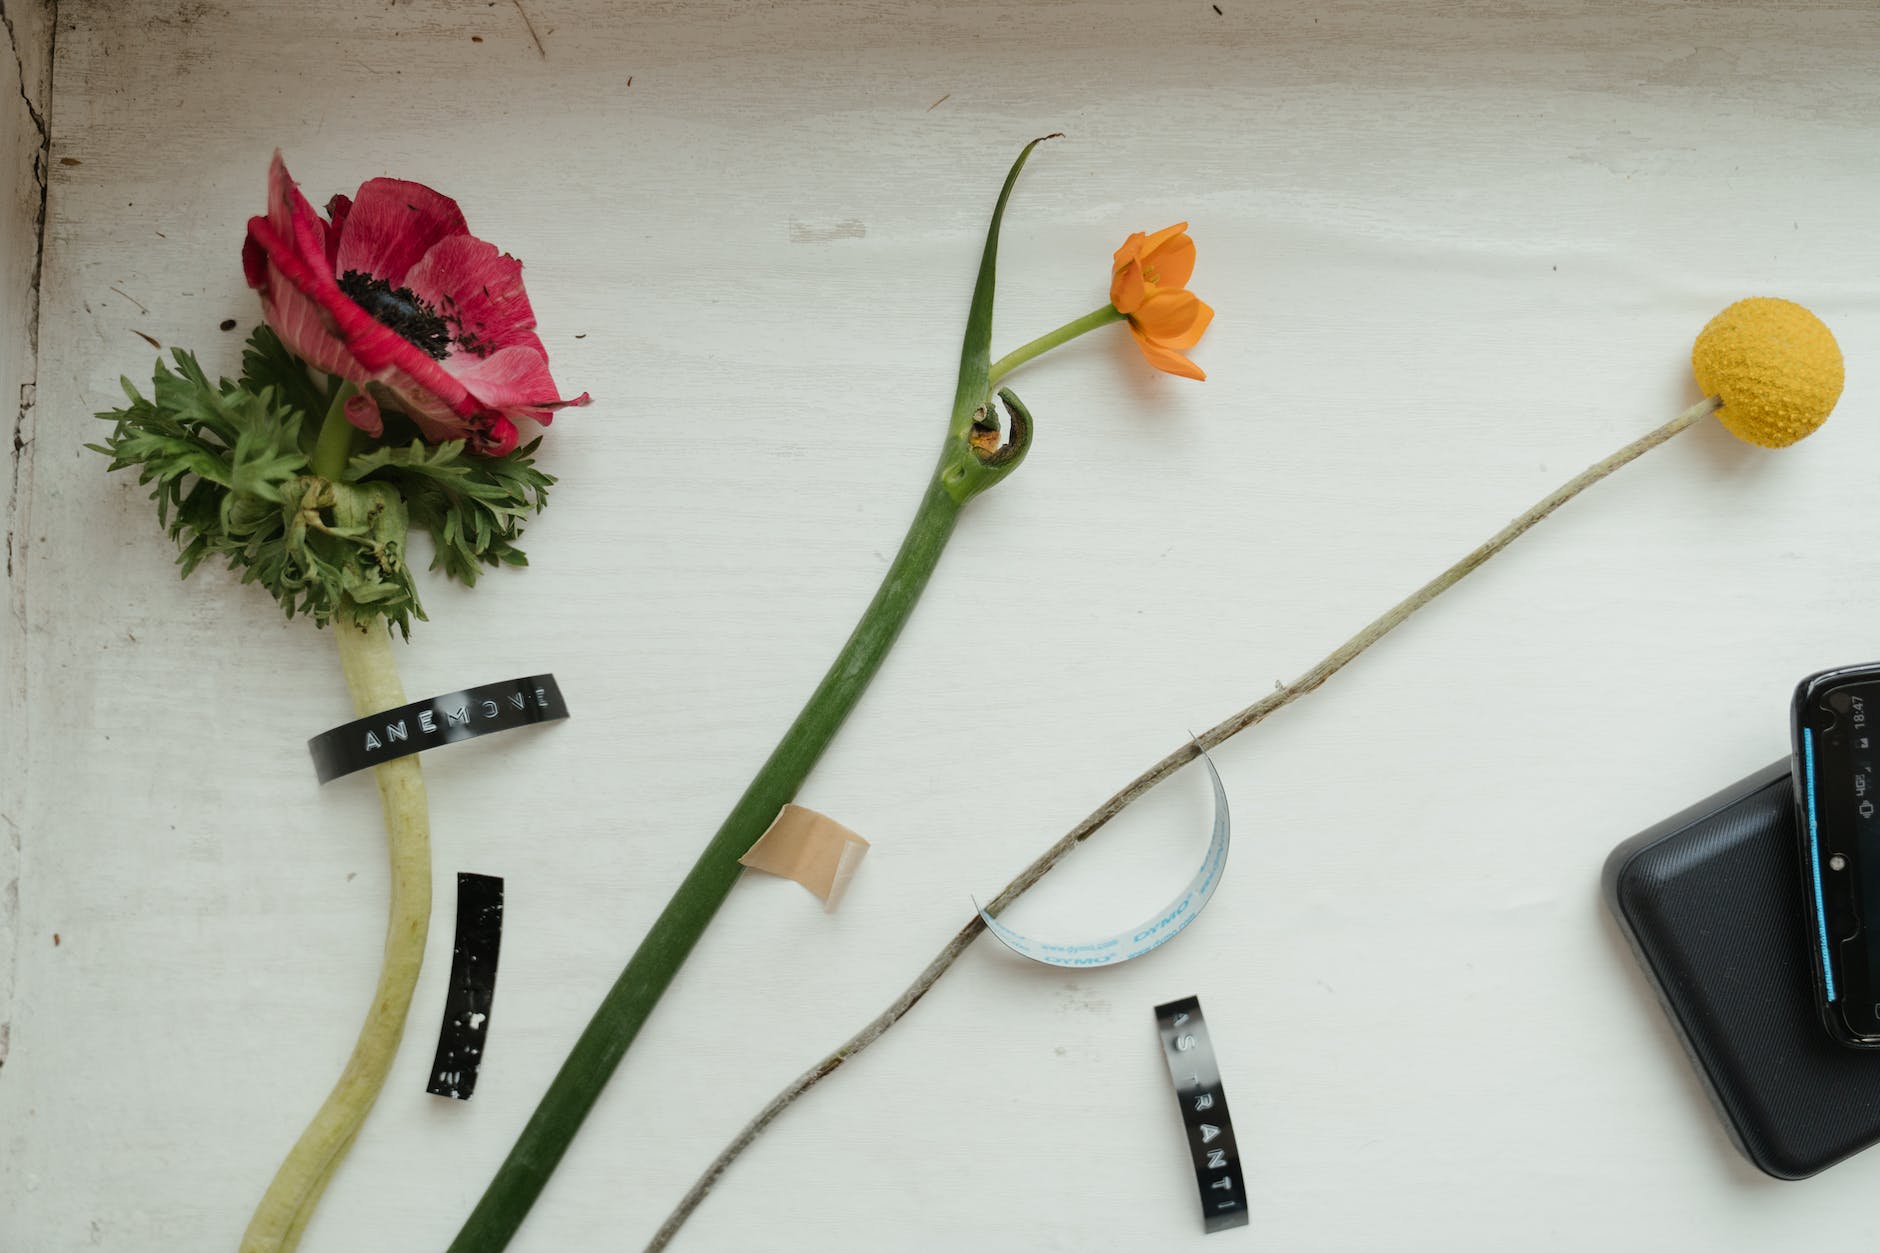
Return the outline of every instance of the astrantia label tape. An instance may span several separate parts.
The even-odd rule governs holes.
[[[1197,997],[1192,996],[1155,1007],[1157,1024],[1167,1063],[1182,1114],[1184,1131],[1193,1163],[1207,1233],[1247,1225],[1249,1212],[1240,1160],[1217,1061]]]
[[[1213,828],[1210,843],[1201,865],[1184,891],[1157,913],[1135,927],[1102,938],[1069,944],[1043,942],[1015,931],[976,905],[988,931],[1013,952],[1040,963],[1070,968],[1102,967],[1133,959],[1161,947],[1192,924],[1210,900],[1219,883],[1230,847],[1230,813],[1222,781],[1209,755],[1203,750],[1199,755],[1210,777],[1214,798]]]
[[[506,680],[413,703],[356,720],[312,738],[308,743],[320,783],[431,748],[496,732],[568,717],[568,710],[552,673]]]

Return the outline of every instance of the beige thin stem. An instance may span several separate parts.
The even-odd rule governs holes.
[[[1063,858],[1136,800],[1197,756],[1200,750],[1216,746],[1315,689],[1421,609],[1584,490],[1717,410],[1720,401],[1711,396],[1572,478],[1509,523],[1495,535],[1359,631],[1294,682],[1278,689],[1175,749],[1104,802],[1019,873],[986,907],[996,917],[1052,870]],[[867,1025],[774,1096],[723,1149],[677,1205],[646,1247],[646,1253],[663,1251],[727,1169],[781,1113],[822,1080],[869,1047],[916,1005],[985,928],[976,913],[962,926],[905,990]]]
[[[341,1077],[276,1174],[255,1213],[240,1246],[241,1253],[293,1253],[319,1199],[381,1091],[400,1042],[423,956],[431,905],[431,877],[427,797],[416,755],[374,767],[387,829],[390,859],[390,907],[382,968],[369,1010]],[[360,627],[340,622],[333,627],[347,684],[360,717],[406,703],[389,634],[383,621]]]

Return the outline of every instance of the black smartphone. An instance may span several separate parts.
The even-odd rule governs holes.
[[[1880,663],[1827,670],[1807,677],[1797,687],[1792,704],[1793,786],[1807,936],[1817,1009],[1829,1033],[1843,1046],[1880,1049],[1880,774]]]
[[[1812,942],[1803,901],[1813,887],[1797,870],[1798,812],[1792,796],[1796,771],[1784,760],[1620,845],[1606,863],[1606,901],[1740,1146],[1755,1166],[1781,1179],[1802,1179],[1880,1140],[1880,1052],[1842,1047],[1822,1026],[1809,970]]]

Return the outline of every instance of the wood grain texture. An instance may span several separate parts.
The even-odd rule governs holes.
[[[121,374],[148,375],[147,334],[231,370],[254,309],[236,253],[277,144],[314,201],[390,172],[459,196],[476,230],[521,256],[560,381],[597,401],[556,423],[544,453],[563,481],[527,545],[535,564],[468,592],[435,584],[402,670],[413,694],[552,669],[574,719],[429,756],[437,871],[502,874],[509,885],[499,1012],[473,1103],[423,1093],[450,936],[435,927],[411,1042],[305,1248],[433,1249],[448,1242],[600,994],[851,626],[913,508],[942,430],[978,243],[999,177],[1024,139],[1064,129],[1031,165],[1008,218],[995,354],[1098,304],[1121,236],[1187,218],[1201,251],[1194,287],[1219,308],[1196,386],[1150,373],[1120,332],[1083,341],[1011,378],[1039,423],[1032,459],[969,512],[896,654],[801,797],[874,843],[837,916],[782,881],[743,882],[605,1096],[514,1249],[631,1248],[765,1097],[887,1001],[986,893],[1168,746],[1286,679],[1563,479],[1689,405],[1688,342],[1723,303],[1757,292],[1811,303],[1850,353],[1847,398],[1822,434],[1777,455],[1695,431],[1587,494],[1311,698],[1217,753],[1242,837],[1214,907],[1180,942],[1119,970],[1062,977],[981,945],[894,1034],[778,1125],[725,1181],[675,1248],[1084,1250],[1203,1246],[1150,1007],[1199,993],[1225,1067],[1263,1248],[1497,1249],[1517,1223],[1532,1248],[1752,1250],[1870,1230],[1873,1162],[1855,1160],[1801,1189],[1764,1182],[1736,1160],[1595,898],[1599,863],[1612,844],[1779,754],[1787,692],[1803,672],[1873,654],[1874,345],[1880,337],[1874,12],[1868,5],[1203,3],[574,3],[503,3],[64,3],[58,14],[49,231],[22,570],[10,587],[29,699],[5,732],[21,874],[9,1058],[0,1073],[0,1250],[226,1248],[344,1052],[376,967],[386,880],[371,785],[314,787],[303,740],[348,715],[330,644],[220,573],[178,582],[143,493],[83,449]],[[1013,915],[1027,933],[1072,935],[1148,912],[1188,876],[1206,839],[1206,795],[1177,783],[1108,830]]]

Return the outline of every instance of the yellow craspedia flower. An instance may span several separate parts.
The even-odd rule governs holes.
[[[1739,300],[1714,317],[1696,339],[1691,361],[1698,384],[1706,394],[1722,398],[1717,417],[1734,434],[1747,442],[1769,448],[1785,447],[1809,435],[1827,419],[1844,389],[1843,356],[1829,328],[1807,308],[1787,300],[1759,297]]]

